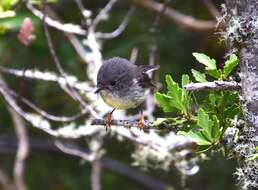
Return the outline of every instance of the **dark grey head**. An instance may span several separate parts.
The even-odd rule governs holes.
[[[115,57],[104,61],[98,72],[97,79],[97,88],[96,93],[101,92],[99,91],[104,90],[115,91],[120,90],[130,86],[134,83],[135,79],[138,82],[140,86],[145,87],[152,85],[150,79],[146,73],[148,70],[153,69],[153,67],[147,66],[138,66],[131,63],[127,60],[123,58],[117,57]]]

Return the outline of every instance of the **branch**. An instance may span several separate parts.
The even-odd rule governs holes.
[[[42,21],[43,23],[44,32],[46,37],[50,53],[52,57],[58,71],[61,76],[67,81],[66,74],[63,69],[55,51],[54,46],[48,27],[46,23],[45,10],[44,11],[44,16]],[[89,113],[95,118],[99,117],[98,116],[98,112],[97,114],[94,109],[85,102],[74,88],[67,82],[67,88],[63,89],[73,98],[80,103],[81,107],[82,107],[88,110]],[[45,8],[45,5],[44,6]]]
[[[0,169],[0,183],[4,190],[14,190],[14,188],[7,175]]]
[[[68,86],[69,83],[69,85],[83,93],[89,92],[93,92],[93,90],[89,85],[87,82],[83,82],[79,81],[78,80],[75,76],[70,75],[66,75],[66,78],[63,77],[51,72],[44,72],[37,70],[32,70],[26,69],[25,71],[21,70],[8,68],[2,67],[0,65],[0,72],[1,72],[17,76],[18,77],[25,77],[25,78],[38,80],[49,81],[58,83],[61,86],[59,87]]]
[[[193,91],[208,90],[226,90],[239,91],[241,89],[241,85],[238,83],[234,81],[213,81],[213,82],[195,83],[191,83],[184,86],[185,89],[189,91]]]
[[[90,152],[90,153],[85,152],[84,149],[73,143],[65,143],[60,141],[56,141],[56,146],[62,151],[68,154],[72,155],[77,156],[91,163],[92,168],[91,169],[91,189],[94,190],[100,190],[101,188],[100,177],[101,179],[101,164],[100,160],[104,152],[103,151],[101,145],[102,147],[102,140],[98,141],[98,138],[96,142],[95,140],[97,139],[93,139],[95,145],[93,146],[89,145],[91,151]]]
[[[139,121],[137,120],[112,120],[111,123],[112,126],[122,126],[126,128],[130,128],[134,127],[139,128]],[[168,125],[164,125],[154,126],[154,124],[152,122],[146,121],[145,120],[144,127],[143,131],[152,129],[159,130],[166,130],[171,131],[175,130],[170,126]],[[92,119],[91,125],[100,125],[104,127],[105,127],[106,123],[106,121],[102,119],[94,119],[93,121]]]
[[[51,120],[57,122],[63,122],[63,123],[67,122],[71,122],[85,115],[88,111],[85,109],[83,110],[79,113],[73,116],[58,116],[52,115],[43,110],[34,104],[29,100],[23,97],[21,97],[14,91],[8,88],[6,88],[0,84],[0,87],[3,88],[12,96],[19,99],[19,100],[32,109],[43,117],[49,120]]]
[[[207,31],[214,30],[216,23],[215,21],[207,21],[196,19],[191,16],[185,15],[171,8],[166,8],[166,9],[163,14],[165,16],[172,21],[176,23],[179,27],[187,30],[200,32],[201,31]],[[134,0],[135,3],[149,10],[159,14],[160,13],[163,6],[163,4],[157,2],[152,0]]]
[[[147,189],[154,190],[168,190],[170,186],[170,190],[174,189],[174,188],[160,180],[156,177],[149,176],[139,171],[135,170],[135,169],[117,161],[106,157],[105,157],[101,159],[101,163],[102,163],[104,167],[110,169],[110,170],[123,175],[130,179],[135,181]],[[174,183],[170,181],[170,185]]]
[[[91,11],[86,9],[85,8],[81,0],[75,0],[76,3],[81,13],[81,14],[84,18],[86,26],[87,26],[87,20],[91,15]]]
[[[98,160],[100,165],[101,166],[119,174],[123,175],[127,177],[132,180],[134,180],[145,187],[148,187],[148,189],[156,190],[158,189],[165,190],[168,186],[161,181],[157,179],[150,176],[145,175],[145,174],[140,172],[117,161],[106,157],[103,157]],[[86,161],[90,162],[94,162],[94,156],[92,156],[92,154],[85,151],[85,148],[83,148],[79,146],[74,144],[71,147],[71,143],[67,144],[62,143],[59,141],[57,141],[56,144],[59,149],[64,153],[78,157]]]
[[[130,55],[130,59],[129,59],[131,63],[136,64],[137,59],[139,52],[139,48],[138,47],[134,47],[131,51]]]
[[[12,107],[8,105],[7,108],[11,115],[13,122],[15,130],[18,140],[18,147],[15,160],[13,173],[14,177],[14,182],[16,186],[17,190],[25,190],[27,189],[26,185],[24,181],[24,173],[25,161],[28,155],[29,150],[29,146],[27,132],[25,125],[20,115],[18,115],[16,111]],[[0,84],[6,88],[7,88],[7,86],[1,76],[0,77]]]
[[[170,132],[167,136],[172,135],[170,136],[175,136],[169,140],[151,132],[150,133],[146,133],[138,128],[138,122],[136,121],[124,120],[112,120],[111,127],[109,128],[111,132],[115,133],[132,141],[133,142],[147,146],[157,151],[160,151],[161,149],[178,150],[178,149],[191,148],[195,147],[195,143],[182,136],[178,136],[173,133],[175,132]],[[105,120],[94,119],[91,124],[92,125],[97,125],[102,127],[106,127],[105,124]],[[150,125],[152,124],[145,121],[145,128],[143,129],[159,129],[159,127],[154,127]],[[161,127],[161,129],[169,129],[169,127]],[[170,129],[171,131],[171,126]]]
[[[108,157],[102,157],[100,160],[102,167],[118,174],[124,176],[133,181],[141,185],[146,188],[154,190],[160,189],[161,190],[165,190],[168,185],[156,178],[147,175],[127,165],[116,160],[112,159]],[[66,145],[66,151],[60,149],[55,146],[55,144],[48,140],[44,139],[34,138],[30,138],[30,146],[32,149],[32,151],[44,151],[52,153],[52,152],[57,153],[62,153],[62,155],[66,154],[70,155],[74,158],[80,158],[86,161],[90,162],[89,158],[91,154],[86,151],[85,147],[81,147],[78,145],[71,146],[67,149]],[[1,135],[0,140],[0,153],[5,154],[10,154],[15,153],[17,146],[17,142],[16,138],[9,136],[5,135]],[[9,180],[5,174],[0,170],[0,183],[3,182],[7,184],[11,184]],[[10,189],[4,188],[7,190],[14,190]]]
[[[101,164],[99,159],[94,160],[91,164],[91,189],[94,190],[101,190],[101,172],[102,172],[101,168]]]
[[[176,136],[173,131],[169,133],[164,137],[160,136],[155,133],[150,131],[150,133],[146,133],[135,127],[128,129],[124,127],[111,126],[110,131],[114,134],[116,134],[138,144],[144,145],[159,152],[160,150],[164,150],[169,151],[183,149],[192,149],[195,147],[195,143],[182,136]],[[29,122],[35,127],[49,134],[54,137],[60,137],[70,139],[76,139],[87,136],[92,136],[92,135],[105,132],[103,125],[100,125],[92,127],[91,123],[87,122],[83,125],[79,126],[72,125],[68,125],[64,127],[56,129],[52,129],[49,123],[45,120],[35,115],[29,114],[23,111],[10,96],[7,92],[0,87],[0,91],[7,103],[13,107],[16,111],[20,115]],[[133,124],[136,125],[136,122]]]
[[[71,33],[84,36],[87,34],[87,31],[82,28],[81,27],[81,26],[69,23],[61,23],[58,21],[51,18],[47,16],[45,17],[45,21],[47,25],[56,29],[62,31],[66,33]],[[32,5],[31,5],[28,0],[27,4],[26,2],[26,7],[37,17],[43,21],[44,15],[41,11],[37,9]]]
[[[77,37],[76,35],[69,33],[65,33],[65,35],[70,42],[77,54],[85,64],[88,64],[87,55],[88,52],[85,49],[81,42]]]
[[[97,32],[96,35],[97,38],[102,39],[112,39],[117,37],[124,31],[128,24],[131,17],[132,16],[135,9],[135,8],[133,5],[129,10],[120,24],[117,29],[112,32],[108,33]]]
[[[50,124],[45,120],[35,114],[29,114],[23,111],[21,107],[17,104],[14,98],[10,95],[6,89],[8,89],[8,87],[6,85],[3,89],[3,85],[4,84],[0,85],[0,93],[7,104],[17,113],[27,121],[33,125],[33,126],[42,130],[53,136],[58,136],[58,131],[56,131],[50,128]]]
[[[212,1],[213,0],[202,0],[203,3],[207,8],[210,13],[213,17],[215,19],[217,19],[221,17],[221,16],[220,12]]]
[[[94,153],[89,153],[85,151],[77,145],[71,143],[67,144],[69,143],[64,143],[60,141],[56,141],[55,144],[59,150],[67,154],[79,157],[89,162],[93,162],[94,161],[96,156],[95,155]]]
[[[14,180],[17,190],[25,190],[27,189],[27,185],[25,183],[24,179],[24,175],[25,161],[28,155],[29,149],[28,138],[26,128],[24,123],[22,119],[12,108],[8,106],[7,108],[11,114],[15,129],[16,134],[18,139],[18,147],[15,160],[13,174],[14,172]]]
[[[107,19],[108,12],[112,9],[113,5],[119,0],[110,0],[102,10],[101,8],[101,10],[97,16],[95,18],[92,23],[91,27],[94,31],[95,30],[97,25],[102,21]]]
[[[149,59],[148,63],[150,66],[154,66],[155,64],[159,64],[157,56],[158,56],[158,50],[157,41],[156,37],[158,32],[161,18],[161,15],[163,15],[170,1],[171,0],[165,0],[164,3],[163,3],[159,13],[157,14],[153,20],[153,22],[152,26],[149,31],[150,35],[149,52]],[[146,98],[146,108],[144,116],[145,115],[146,115],[148,120],[154,120],[153,114],[155,109],[155,103],[154,98],[152,94],[148,93],[147,97]],[[150,73],[148,74],[150,78],[153,78],[153,73]],[[156,75],[157,77],[157,74]]]

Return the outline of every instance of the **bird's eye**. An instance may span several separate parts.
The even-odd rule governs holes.
[[[111,86],[115,86],[116,82],[117,81],[111,81],[110,84]]]

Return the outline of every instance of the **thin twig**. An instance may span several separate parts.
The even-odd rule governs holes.
[[[119,136],[129,139],[129,140],[138,144],[142,144],[151,148],[157,151],[165,151],[163,150],[169,151],[176,150],[182,148],[186,148],[193,147],[193,143],[186,138],[181,136],[177,136],[173,133],[170,132],[166,137],[162,137],[154,133],[145,133],[137,128],[133,128],[127,129],[123,127],[115,127],[111,126],[110,130],[112,131],[112,134],[116,134]],[[46,121],[38,119],[29,115],[21,109],[8,93],[7,93],[5,89],[1,88],[0,87],[0,91],[6,101],[10,105],[22,116],[29,122],[34,126],[38,128],[55,137],[71,138],[76,139],[74,138],[79,138],[85,136],[91,136],[97,133],[97,134],[106,130],[102,126],[96,126],[92,127],[90,123],[86,123],[85,125],[76,127],[74,126],[69,126],[61,128],[56,129],[52,129]]]
[[[122,126],[126,128],[130,128],[134,127],[139,128],[139,121],[137,120],[112,120],[111,123],[112,126]],[[166,130],[170,131],[174,129],[171,126],[167,125],[158,126],[154,126],[153,123],[146,120],[144,124],[144,128],[143,130],[155,129],[158,130]],[[104,127],[105,127],[106,123],[107,122],[103,119],[94,119],[93,121],[92,119],[91,125],[100,125]]]
[[[87,53],[81,42],[77,37],[76,35],[69,33],[65,33],[65,35],[68,39],[78,55],[85,64],[88,64],[87,55],[86,57]]]
[[[23,97],[21,97],[14,91],[8,88],[8,89],[5,88],[6,91],[11,95],[16,98],[17,98],[32,109],[43,117],[50,120],[57,122],[63,122],[63,123],[67,122],[71,122],[81,117],[87,113],[88,111],[85,109],[83,110],[79,113],[73,116],[68,117],[62,116],[55,116],[48,113],[40,108],[34,104],[29,100]],[[4,87],[0,85],[3,89]]]
[[[180,149],[188,148],[192,148],[195,143],[184,137],[175,135],[173,132],[168,133],[166,137],[162,137],[154,133],[146,133],[134,127],[127,130],[125,127],[117,127],[111,126],[110,129],[113,133],[128,139],[133,142],[147,146],[152,149],[157,151],[164,150],[170,151]],[[76,139],[85,136],[92,136],[93,134],[97,134],[106,129],[102,126],[98,125],[93,127],[89,122],[85,124],[76,128],[73,126],[69,126],[57,129],[52,129],[46,122],[39,119],[33,117],[25,112],[20,108],[9,94],[4,89],[0,88],[0,92],[7,103],[18,113],[34,126],[55,137],[59,137]]]
[[[170,188],[171,190],[174,189],[171,185],[166,184],[162,181],[157,178],[159,177],[153,177],[136,170],[135,169],[124,164],[115,160],[108,158],[105,157],[101,159],[101,164],[102,162],[103,167],[110,169],[115,172],[123,175],[134,181],[135,181],[144,187],[144,189],[155,190],[166,190]],[[173,181],[170,181],[170,184],[173,184]]]
[[[202,0],[203,3],[207,8],[210,13],[213,17],[215,19],[217,19],[221,17],[221,16],[220,12],[212,1],[213,0]]]
[[[149,65],[153,66],[158,63],[157,54],[158,56],[158,50],[156,36],[157,35],[161,17],[164,13],[170,0],[165,0],[160,10],[159,14],[155,16],[154,20],[153,25],[150,29],[150,38],[151,38],[149,46]],[[148,94],[146,98],[146,108],[145,112],[148,120],[150,120],[150,121],[154,119],[153,114],[153,113],[155,109],[155,102],[153,96],[150,94]],[[153,77],[153,75],[151,72],[148,76]]]
[[[181,28],[187,30],[200,32],[203,31],[207,31],[214,30],[216,25],[216,22],[214,21],[209,21],[201,20],[194,18],[194,17],[183,14],[171,8],[166,8],[166,9],[163,15],[174,22]],[[159,14],[163,6],[163,4],[157,2],[152,0],[134,0],[135,3],[151,11],[155,12]]]
[[[240,83],[238,83],[234,81],[213,81],[213,82],[195,83],[191,83],[184,86],[185,89],[189,91],[193,91],[208,90],[227,90],[238,91],[242,88],[241,87]]]
[[[115,133],[124,137],[136,143],[141,144],[142,144],[151,148],[158,151],[161,149],[182,149],[188,147],[193,147],[195,143],[182,136],[178,136],[174,135],[174,131],[169,133],[175,138],[169,142],[165,139],[161,137],[156,134],[153,136],[145,132],[138,128],[138,121],[124,120],[112,120],[110,130]],[[106,127],[105,122],[104,120],[94,119],[91,123],[91,125],[96,125],[104,127],[102,128]],[[159,129],[159,127],[155,127],[151,125],[152,124],[146,121],[145,120],[145,125],[144,129]],[[160,126],[160,129],[166,130],[169,129],[169,126]]]
[[[139,123],[139,121],[135,120],[112,120],[111,123],[111,125],[116,126],[123,126],[127,128],[134,127],[138,127]],[[105,126],[106,122],[104,119],[96,119],[92,120],[91,124],[94,125],[101,125]],[[146,129],[150,129],[152,127],[151,123],[147,122],[145,122],[145,127]]]
[[[91,25],[91,29],[92,27],[94,31],[95,30],[97,25],[102,21],[107,19],[108,12],[112,9],[113,5],[119,0],[110,0],[102,10],[101,8],[101,10],[97,16],[96,16]]]
[[[26,190],[27,188],[27,186],[24,180],[24,173],[25,165],[25,161],[28,155],[29,150],[28,137],[25,125],[22,119],[12,108],[8,106],[7,108],[11,114],[15,129],[16,134],[18,139],[18,147],[14,165],[14,182],[16,186],[17,190]]]
[[[63,69],[57,56],[55,51],[52,39],[49,32],[48,27],[45,21],[46,18],[44,15],[43,20],[43,25],[44,31],[48,44],[50,53],[53,59],[58,71],[61,75],[67,81],[66,74]],[[73,86],[72,88],[68,82],[67,83],[67,87],[66,92],[72,97],[79,102],[81,106],[87,109],[92,116],[96,118],[99,117],[98,115],[91,106],[88,105],[74,89]],[[44,14],[45,15],[45,11]]]
[[[123,30],[124,31],[128,24],[131,17],[132,16],[135,9],[134,5],[133,7],[132,5],[131,7],[120,24],[117,29],[109,33],[97,32],[96,33],[96,37],[100,39],[112,39],[117,37],[122,34]]]
[[[91,15],[91,11],[86,9],[85,8],[81,0],[75,0],[76,3],[81,13],[81,14],[84,18],[84,20],[87,27],[87,20]]]
[[[139,48],[138,47],[134,47],[131,52],[130,57],[130,59],[129,59],[131,63],[135,64],[136,63],[139,51]]]
[[[60,141],[56,141],[55,144],[61,151],[67,154],[68,154],[79,157],[87,161],[92,162],[94,161],[95,157],[96,156],[92,153],[88,153],[84,150],[81,149],[76,145],[69,143],[71,144],[64,143]]]
[[[87,153],[83,150],[77,145],[70,143],[64,143],[60,141],[56,141],[56,146],[62,151],[68,154],[77,156],[87,161],[91,162],[92,169],[91,170],[91,189],[94,190],[101,190],[101,185],[100,181],[101,175],[101,164],[100,159],[102,155],[101,148],[101,146],[96,146],[99,148],[92,150],[91,149],[91,153]]]
[[[26,71],[2,67],[0,65],[0,72],[1,72],[17,76],[18,77],[25,77],[25,78],[38,80],[49,81],[58,83],[61,87],[64,86],[68,86],[68,84],[74,88],[84,93],[89,92],[93,92],[94,90],[89,85],[87,82],[83,82],[79,81],[78,80],[75,76],[67,75],[66,74],[66,78],[65,78],[54,73],[48,72],[44,72],[36,70],[32,70],[26,69]]]
[[[47,16],[45,16],[45,21],[47,25],[56,29],[64,32],[69,33],[85,36],[87,33],[87,31],[82,28],[81,27],[81,26],[69,23],[60,23],[60,22],[53,19]],[[37,9],[32,5],[28,2],[26,4],[27,8],[36,16],[43,21],[44,15],[41,11]]]
[[[101,164],[99,159],[95,159],[91,164],[91,189],[94,190],[101,190]]]
[[[138,170],[118,161],[105,156],[100,159],[101,166],[106,169],[125,177],[142,186],[148,189],[155,190],[159,189],[160,190],[164,190],[169,186],[162,181],[154,177],[149,176]],[[87,158],[91,158],[90,153],[86,152],[85,147],[79,147],[79,145],[70,147],[66,146],[61,151],[61,148],[56,148],[55,144],[50,141],[45,139],[35,138],[30,138],[30,146],[33,151],[44,151],[52,153],[52,152],[57,153],[62,153],[63,156],[70,155],[74,158],[79,158],[84,160],[88,162],[92,162]],[[10,154],[15,153],[17,145],[16,138],[6,135],[1,135],[0,140],[0,154]],[[3,176],[6,184],[10,184],[10,181],[3,171],[0,170],[0,184],[2,176]],[[10,189],[4,188],[7,190],[13,190],[15,189]]]
[[[15,130],[18,140],[18,147],[15,160],[13,172],[14,178],[14,182],[16,186],[17,190],[26,190],[27,188],[26,184],[24,180],[24,175],[25,161],[28,155],[29,151],[29,146],[27,132],[26,127],[22,119],[12,107],[8,105],[7,108],[12,118]],[[0,75],[0,82],[1,86],[7,87],[4,81]]]
[[[5,88],[2,88],[3,84],[1,85],[0,86],[0,93],[7,104],[15,110],[16,112],[17,113],[27,121],[33,125],[33,126],[38,128],[53,136],[57,136],[59,135],[59,131],[54,130],[50,128],[49,124],[45,121],[39,118],[34,115],[33,116],[29,114],[22,110],[22,108],[17,104],[15,100],[7,91],[8,87],[6,85]]]
[[[11,182],[8,177],[1,168],[0,171],[0,183],[4,190],[14,190],[14,188]]]

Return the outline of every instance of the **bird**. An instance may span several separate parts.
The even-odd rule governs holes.
[[[124,109],[124,110],[138,107],[145,99],[147,94],[147,90],[155,88],[155,86],[151,80],[148,74],[153,71],[159,69],[159,66],[155,65],[137,65],[132,63],[128,60],[124,58],[118,57],[114,57],[103,61],[97,75],[97,89],[94,93],[99,93],[102,98],[106,104],[113,108],[112,110],[108,115],[105,121],[106,129],[111,126],[112,120],[112,113],[117,109]],[[144,117],[141,110],[141,116],[139,122],[139,128],[142,129],[144,128]]]

